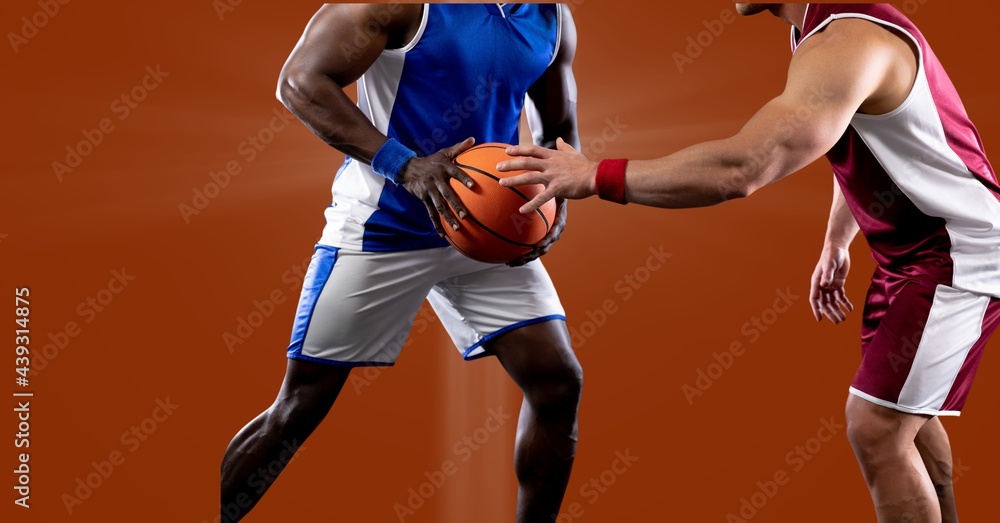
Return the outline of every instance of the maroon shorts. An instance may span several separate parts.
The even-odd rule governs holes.
[[[877,270],[867,297],[864,312],[862,338],[863,360],[850,389],[852,394],[882,406],[908,413],[935,416],[959,415],[968,395],[986,343],[1000,322],[1000,299],[921,281],[897,278]]]

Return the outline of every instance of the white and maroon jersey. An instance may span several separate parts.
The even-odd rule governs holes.
[[[881,268],[896,277],[926,281],[976,293],[1000,297],[1000,189],[996,175],[987,158],[979,134],[974,127],[953,84],[923,35],[909,19],[888,4],[809,4],[802,32],[792,28],[792,51],[836,19],[850,18],[863,19],[881,25],[911,39],[919,51],[919,67],[914,86],[905,101],[896,109],[884,115],[856,114],[840,142],[827,154],[846,199]]]

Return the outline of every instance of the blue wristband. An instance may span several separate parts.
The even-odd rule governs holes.
[[[372,159],[371,166],[374,171],[395,183],[399,183],[399,177],[402,173],[404,167],[409,160],[417,156],[415,152],[401,144],[400,142],[393,138],[389,138],[380,148],[376,153]]]

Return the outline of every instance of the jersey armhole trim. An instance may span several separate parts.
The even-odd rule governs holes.
[[[798,38],[799,34],[798,28],[792,25],[791,30],[791,46],[793,54],[801,42],[800,42]],[[807,3],[805,9],[802,22],[803,26],[808,18],[808,17],[811,4]]]
[[[403,54],[413,49],[420,41],[425,31],[428,22],[430,6],[429,4],[423,4],[422,11],[421,21],[417,31],[413,38],[403,47],[396,49],[386,49],[382,52],[385,54]]]
[[[913,84],[903,101],[894,109],[886,113],[874,115],[856,112],[854,116],[867,120],[887,119],[897,115],[906,109],[927,83],[924,61],[924,52],[920,42],[910,32],[898,25],[869,15],[858,13],[835,13],[830,16],[799,41],[799,47],[811,36],[823,29],[835,20],[853,18],[866,20],[884,28],[890,28],[906,36],[914,45],[917,51],[918,64]]]
[[[564,19],[563,12],[563,4],[555,4],[557,11],[557,28],[556,37],[553,54],[548,66],[551,67],[555,62],[559,54],[561,43]]]

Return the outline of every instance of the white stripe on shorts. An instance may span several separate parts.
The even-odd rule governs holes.
[[[982,335],[982,324],[991,298],[941,285],[937,287],[930,312],[908,376],[900,393],[898,404],[912,409],[924,411],[936,411],[942,408],[970,351]]]

